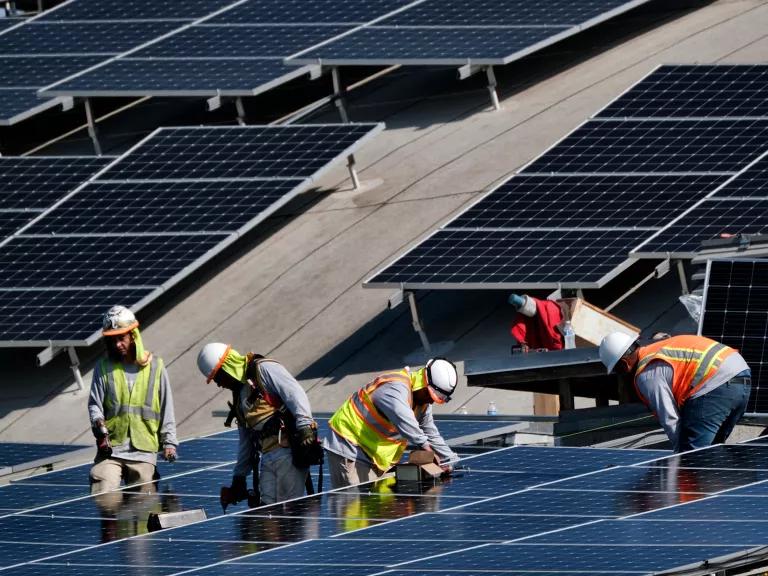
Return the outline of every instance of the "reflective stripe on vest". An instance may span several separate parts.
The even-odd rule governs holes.
[[[163,364],[161,359],[153,356],[149,364],[141,368],[137,374],[133,387],[129,389],[124,369],[121,363],[112,363],[106,358],[102,360],[100,367],[102,375],[106,377],[107,382],[104,406],[106,424],[113,442],[119,445],[129,438],[131,443],[136,449],[148,452],[156,452],[159,448],[158,432],[161,421],[161,411],[159,390]]]
[[[705,337],[697,336],[676,336],[638,349],[638,364],[635,376],[635,388],[641,400],[648,406],[648,401],[640,392],[637,385],[637,377],[653,361],[660,360],[665,362],[673,368],[672,392],[679,408],[684,402],[699,390],[717,371],[725,359],[736,351],[734,349]]]
[[[375,406],[372,400],[372,393],[381,386],[388,384],[401,385],[407,387],[409,394],[409,405],[413,408],[412,394],[413,386],[408,370],[383,374],[369,384],[352,394],[332,417],[328,424],[334,431],[351,443],[360,447],[380,470],[386,471],[399,460],[407,446],[407,440],[403,439],[395,426]]]

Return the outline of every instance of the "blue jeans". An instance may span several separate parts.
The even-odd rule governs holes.
[[[751,389],[751,378],[736,377],[707,393],[701,396],[688,399],[681,408],[677,452],[681,452],[725,442],[735,426],[745,412]]]

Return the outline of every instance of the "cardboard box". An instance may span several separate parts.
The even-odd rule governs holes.
[[[573,328],[576,335],[576,346],[598,346],[604,337],[609,333],[618,331],[637,337],[640,332],[639,328],[579,298],[570,298],[556,301],[560,304],[563,314],[563,321],[570,319]]]
[[[409,454],[408,463],[398,464],[395,469],[396,481],[401,482],[433,482],[441,476],[443,472],[442,468],[434,462],[434,453],[424,450],[414,450]]]

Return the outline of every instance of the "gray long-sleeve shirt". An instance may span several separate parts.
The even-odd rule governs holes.
[[[258,366],[260,376],[266,390],[269,394],[279,397],[286,407],[295,416],[297,429],[309,425],[313,422],[310,403],[305,391],[302,387],[283,365],[275,361],[261,361]],[[234,470],[234,475],[244,476],[251,472],[252,468],[251,464],[257,448],[258,437],[253,431],[241,426],[239,430],[239,437],[238,458]],[[249,386],[242,386],[239,399],[243,413],[247,413],[251,407],[248,401],[251,390]]]
[[[160,418],[161,422],[158,434],[161,447],[170,446],[178,447],[174,409],[171,386],[164,366],[160,375],[160,385],[159,389],[160,401]],[[94,369],[88,405],[89,416],[92,428],[97,420],[106,420],[103,404],[107,387],[107,376],[101,373],[101,363],[99,362]],[[120,445],[113,445],[112,457],[126,460],[146,462],[156,465],[156,453],[138,450],[131,443],[130,436]],[[140,368],[134,364],[123,365],[129,391],[133,390]]]
[[[647,366],[635,379],[635,383],[640,394],[648,401],[649,407],[656,415],[661,425],[668,437],[674,449],[677,449],[680,412],[672,391],[673,371],[672,366],[662,360],[653,360]],[[699,397],[713,390],[749,368],[746,362],[740,354],[734,353],[727,357],[716,372],[692,397]]]
[[[388,383],[380,386],[371,394],[371,399],[374,405],[398,430],[403,438],[413,445],[423,448],[428,446],[437,454],[443,464],[456,462],[459,458],[450,448],[440,434],[435,423],[431,405],[427,406],[423,413],[418,417],[409,404],[410,392],[406,387],[399,383]],[[346,440],[331,429],[329,434],[323,441],[324,448],[347,459],[362,461],[372,465],[372,461],[360,447]]]

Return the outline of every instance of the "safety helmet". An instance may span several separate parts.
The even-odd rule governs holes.
[[[103,324],[102,335],[107,336],[121,335],[133,330],[139,326],[137,319],[131,310],[121,305],[117,305],[111,307],[105,314],[103,318]]]
[[[441,404],[449,401],[456,387],[458,379],[457,369],[453,363],[443,358],[433,358],[428,361],[425,367],[426,380],[430,394],[435,402]]]
[[[636,336],[627,334],[622,332],[612,332],[603,338],[599,347],[599,356],[601,361],[606,367],[608,373],[611,373],[618,362],[627,352],[635,341],[638,340]]]
[[[197,358],[197,365],[200,371],[206,378],[206,383],[210,383],[224,362],[232,347],[222,343],[207,343],[200,351]]]

